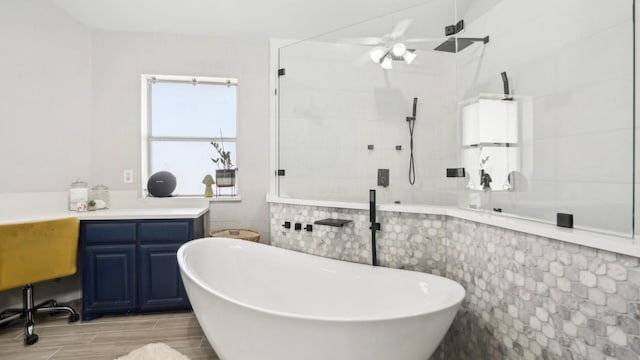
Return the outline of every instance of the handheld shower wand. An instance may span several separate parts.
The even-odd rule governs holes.
[[[406,117],[406,121],[409,123],[410,139],[410,151],[409,174],[409,182],[412,186],[415,182],[415,166],[413,152],[413,135],[415,123],[417,112],[417,97],[413,97],[413,101],[412,116]]]
[[[416,119],[417,107],[417,99],[415,96],[413,99],[412,116],[410,116],[406,117],[406,121],[411,122],[409,121],[413,121]]]
[[[418,100],[415,96],[413,99],[413,107],[412,116],[414,119],[415,120],[417,109],[417,100]]]

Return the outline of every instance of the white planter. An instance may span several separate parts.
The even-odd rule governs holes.
[[[235,179],[236,179],[235,175],[236,169],[230,169],[226,170],[216,170],[216,186],[219,187],[231,187],[235,186]]]

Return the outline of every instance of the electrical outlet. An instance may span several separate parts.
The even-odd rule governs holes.
[[[126,183],[133,183],[133,170],[124,170],[123,173],[123,182]]]

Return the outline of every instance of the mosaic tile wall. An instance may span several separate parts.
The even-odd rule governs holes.
[[[271,204],[271,245],[322,256],[347,261],[362,263],[371,263],[371,234],[368,211],[279,204]],[[389,212],[378,212],[376,221],[380,222],[382,231],[377,234],[378,262],[380,266],[406,269],[444,275],[445,271],[445,239],[446,231],[444,223],[445,216],[417,214],[404,214]],[[354,221],[353,223],[340,227],[336,227],[313,224],[315,220],[327,219],[325,218],[337,218]],[[303,229],[308,223],[313,225],[313,232],[308,232]],[[302,224],[302,231],[293,230],[296,222]],[[291,229],[282,228],[285,221],[291,221]]]
[[[383,230],[378,233],[378,257],[382,266],[423,271],[445,276],[462,284],[467,291],[465,299],[447,335],[432,359],[444,360],[519,359],[605,360],[618,359],[623,360],[640,359],[640,259],[450,217],[431,215],[385,212],[377,212]],[[271,204],[271,245],[343,260],[370,263],[370,234],[367,211],[278,204]],[[303,226],[328,217],[353,220],[352,224],[339,228],[315,225],[312,232],[306,232]],[[292,230],[295,222],[302,223],[303,231]],[[292,223],[291,230],[281,227],[285,220]]]

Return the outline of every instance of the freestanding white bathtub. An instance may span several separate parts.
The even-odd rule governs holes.
[[[210,343],[222,360],[391,360],[427,360],[437,347],[447,331],[465,295],[464,288],[454,281],[430,274],[339,261],[246,241],[224,238],[204,238],[188,242],[179,249],[177,256],[183,280],[197,319]]]

